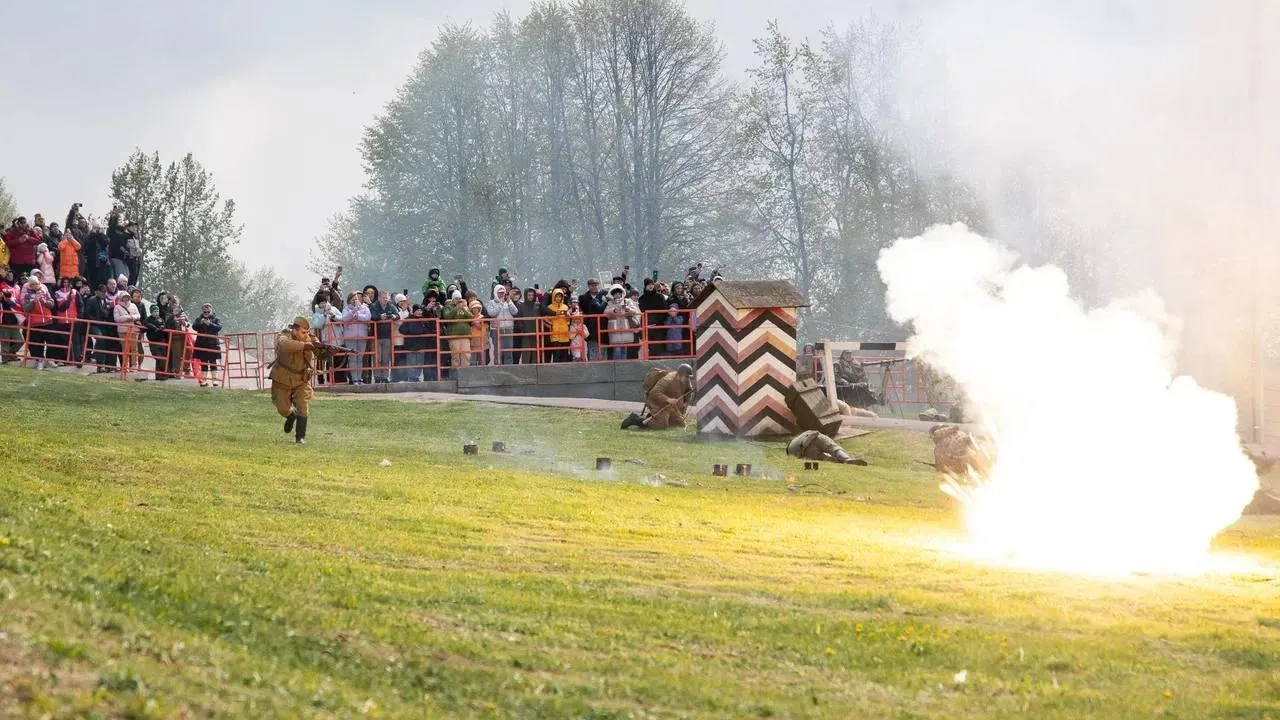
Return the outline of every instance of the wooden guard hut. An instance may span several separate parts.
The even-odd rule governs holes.
[[[787,281],[722,281],[708,285],[695,302],[697,363],[695,410],[699,434],[733,437],[791,434],[795,429],[795,419],[786,402],[788,389],[796,379],[796,342],[798,309],[808,306],[799,291]]]

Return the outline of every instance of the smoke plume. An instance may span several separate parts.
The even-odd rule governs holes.
[[[1245,404],[1256,395],[1253,351],[1259,335],[1275,332],[1280,293],[1274,292],[1276,214],[1280,201],[1280,86],[1279,5],[1268,0],[1210,2],[1199,0],[919,0],[909,18],[918,45],[905,55],[897,82],[903,139],[922,164],[962,176],[979,191],[991,216],[984,231],[1031,260],[1062,266],[1081,296],[1096,304],[1152,288],[1185,323],[1178,366],[1213,388],[1229,392]]]
[[[1058,267],[1020,265],[1015,254],[959,225],[935,227],[919,238],[901,239],[880,254],[879,271],[888,288],[887,306],[892,319],[912,327],[911,352],[956,379],[966,391],[970,411],[995,440],[998,456],[990,475],[969,500],[965,516],[974,546],[986,554],[1034,566],[1089,573],[1168,572],[1188,568],[1205,557],[1212,537],[1236,520],[1258,486],[1256,475],[1237,438],[1235,402],[1229,397],[1200,387],[1193,378],[1174,375],[1178,325],[1153,293],[1144,293],[1090,309],[1071,296],[1066,275]]]

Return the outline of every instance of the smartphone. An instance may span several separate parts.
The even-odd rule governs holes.
[[[655,282],[659,280],[660,273],[657,269],[652,272],[652,278]]]

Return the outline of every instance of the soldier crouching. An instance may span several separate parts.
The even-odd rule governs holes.
[[[632,427],[655,430],[684,426],[686,422],[685,415],[694,390],[692,381],[693,369],[689,364],[682,364],[674,372],[652,367],[642,384],[646,399],[642,413],[633,413],[626,418],[621,425],[621,429],[625,430]]]
[[[298,316],[288,328],[280,333],[277,343],[276,356],[270,371],[272,401],[279,414],[285,418],[284,433],[295,431],[295,443],[305,444],[310,402],[313,396],[311,382],[315,374],[316,351],[325,346],[312,335],[308,318]]]

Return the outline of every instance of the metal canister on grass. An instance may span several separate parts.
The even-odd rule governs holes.
[[[596,470],[601,472],[610,471],[612,468],[611,459],[607,457],[596,457]]]
[[[468,443],[463,445],[463,451],[464,455],[478,455],[478,445],[474,443]]]

